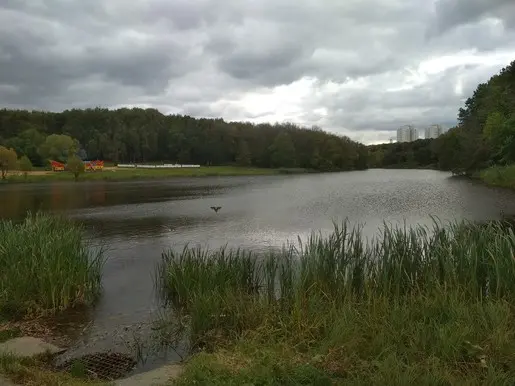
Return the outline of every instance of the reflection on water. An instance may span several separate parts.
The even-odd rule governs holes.
[[[155,298],[152,275],[163,250],[198,244],[215,248],[225,245],[258,249],[282,246],[288,240],[295,241],[297,236],[306,237],[314,230],[330,232],[334,223],[347,219],[351,222],[364,224],[364,234],[369,236],[375,234],[383,221],[431,224],[433,215],[443,221],[458,219],[484,220],[500,218],[501,214],[515,214],[515,195],[507,191],[487,188],[463,179],[450,179],[448,174],[434,171],[388,170],[371,170],[363,172],[311,175],[254,177],[222,177],[168,180],[164,181],[68,183],[10,185],[0,187],[0,218],[22,219],[27,210],[43,210],[63,213],[84,224],[89,236],[107,247],[107,261],[104,272],[104,294],[94,313],[94,320],[83,342],[77,345],[77,350],[90,352],[118,345],[117,334],[133,324],[147,323],[159,306]],[[222,206],[221,210],[216,214],[210,206]]]

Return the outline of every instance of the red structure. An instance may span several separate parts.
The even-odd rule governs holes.
[[[50,163],[51,163],[52,171],[64,171],[65,169],[65,164],[63,164],[63,163],[51,160]]]
[[[96,161],[84,161],[85,171],[92,171],[103,170],[104,165],[104,161],[98,160],[94,160]],[[56,161],[52,160],[50,161],[51,165],[52,171],[56,172],[61,171],[65,171],[67,166],[63,163]]]
[[[104,161],[98,160],[94,160],[96,161],[84,161],[86,171],[90,171],[103,170],[104,165]]]

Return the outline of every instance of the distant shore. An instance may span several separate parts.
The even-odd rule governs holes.
[[[455,173],[452,178],[462,178],[470,180],[488,187],[502,188],[511,190],[515,190],[515,164],[510,165],[500,166],[494,166],[468,174],[462,173],[464,174]]]
[[[117,181],[159,178],[192,177],[227,176],[249,176],[268,175],[291,174],[299,174],[313,172],[309,170],[300,168],[280,168],[276,169],[248,167],[228,166],[203,166],[195,168],[178,168],[156,169],[132,168],[120,168],[114,167],[105,167],[103,171],[85,172],[80,175],[78,181]],[[45,170],[36,170],[27,173],[27,176],[18,171],[11,172],[8,176],[6,183],[27,183],[40,182],[63,181],[74,181],[74,177],[72,173],[64,171],[62,172],[56,172]]]

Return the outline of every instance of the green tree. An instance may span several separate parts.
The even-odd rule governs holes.
[[[1,176],[3,180],[5,180],[9,171],[9,170],[13,170],[16,166],[17,160],[17,155],[14,149],[8,148],[0,145],[0,164]]]
[[[358,170],[364,170],[368,168],[369,156],[368,149],[364,146],[360,146],[358,149],[358,155],[356,159],[354,167]]]
[[[505,120],[502,114],[496,111],[489,114],[486,120],[483,130],[483,137],[487,144],[490,146],[492,154],[492,159],[497,162],[502,156],[501,151],[501,147],[503,147],[505,141],[506,133],[504,132],[505,124],[504,126]]]
[[[495,145],[499,142],[499,137],[502,137],[503,132],[504,118],[502,114],[496,111],[489,114],[484,127],[483,132],[485,138]]]
[[[240,140],[238,149],[236,157],[236,163],[241,166],[247,166],[251,164],[251,155],[248,144],[245,140]]]
[[[32,163],[35,163],[39,165],[43,164],[42,160],[38,152],[39,148],[44,141],[45,137],[40,131],[35,128],[31,128],[21,132],[18,136],[10,138],[8,145],[13,148],[14,148],[17,153],[21,155],[26,155],[30,159]]]
[[[75,155],[71,155],[68,159],[67,166],[67,168],[74,176],[76,182],[81,174],[85,171],[85,166],[83,162],[79,157]]]
[[[296,154],[295,147],[290,136],[287,132],[280,132],[276,137],[273,142],[269,148],[270,158],[270,162],[272,167],[294,167],[296,164]]]
[[[48,160],[52,159],[57,161],[64,162],[72,155],[76,154],[79,148],[79,144],[77,140],[67,135],[57,134],[52,134],[47,137],[39,149],[39,153],[44,159]]]
[[[312,168],[316,170],[320,169],[321,161],[320,151],[318,147],[315,147],[312,154],[310,162],[311,169]]]
[[[454,144],[453,148],[458,149],[452,157],[443,152],[439,152],[439,156],[444,156],[453,163],[452,168],[470,174],[477,170],[493,164],[513,162],[513,133],[511,129],[510,118],[515,109],[515,61],[492,77],[489,81],[478,85],[472,96],[467,99],[463,108],[460,108],[458,118],[459,123],[458,127],[452,130],[454,134],[442,137],[443,141],[439,141],[439,146],[445,147],[445,141],[452,140]],[[443,163],[440,158],[439,164]]]
[[[433,150],[437,156],[438,162],[438,167],[443,170],[455,170],[460,169],[460,153],[461,155],[463,146],[461,137],[462,135],[461,131],[457,128],[453,128],[435,140],[432,146]]]
[[[338,169],[338,165],[341,157],[341,150],[338,143],[337,139],[333,137],[328,137],[324,142],[322,150],[322,159],[321,165],[323,170],[333,170]]]
[[[25,155],[21,157],[18,162],[19,166],[19,168],[23,173],[25,178],[27,178],[27,174],[31,171],[33,167],[32,163],[29,158]]]
[[[515,162],[515,112],[509,119],[504,122],[502,131],[504,135],[503,141],[500,146],[499,153],[501,158],[501,162],[506,163],[511,163]]]
[[[240,122],[226,122],[221,119],[197,119],[187,116],[162,114],[155,109],[127,108],[112,110],[102,108],[84,109],[71,109],[59,113],[0,109],[0,137],[4,145],[15,150],[20,155],[27,155],[34,165],[43,165],[50,158],[63,162],[72,154],[78,154],[78,143],[82,144],[89,158],[123,163],[130,162],[172,162],[221,165],[237,162],[259,167],[284,166],[298,166],[304,168],[313,168],[312,158],[318,146],[321,161],[316,168],[333,167],[341,169],[350,169],[356,166],[359,144],[345,137],[327,133],[318,128],[308,129],[289,123],[276,124]],[[327,156],[326,142],[333,142],[334,155]],[[281,132],[287,135],[286,145],[281,144]],[[321,159],[332,158],[326,162]]]

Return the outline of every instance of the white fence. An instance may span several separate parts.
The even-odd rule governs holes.
[[[138,168],[151,169],[178,168],[198,168],[201,166],[200,165],[178,164],[162,164],[158,165],[140,164],[118,164],[117,167],[122,168]]]

